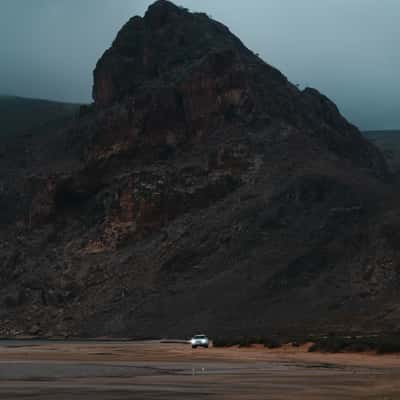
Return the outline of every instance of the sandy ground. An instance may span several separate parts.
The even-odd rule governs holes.
[[[182,399],[224,399],[235,400],[294,399],[299,400],[330,399],[351,399],[400,400],[400,356],[386,356],[345,354],[327,355],[307,352],[307,347],[296,348],[289,346],[275,350],[269,350],[259,347],[244,349],[235,348],[223,349],[214,348],[192,350],[188,344],[162,344],[158,342],[66,343],[38,343],[10,342],[0,345],[0,399],[59,400],[81,400]]]

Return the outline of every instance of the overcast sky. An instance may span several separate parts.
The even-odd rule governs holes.
[[[400,0],[178,0],[177,3],[196,11],[203,11],[227,25],[246,45],[259,54],[269,63],[280,69],[292,82],[317,88],[336,102],[343,113],[354,123],[363,129],[383,129],[400,128]],[[0,0],[0,93],[77,102],[91,102],[92,71],[98,58],[111,43],[119,29],[134,14],[143,15],[151,0]]]

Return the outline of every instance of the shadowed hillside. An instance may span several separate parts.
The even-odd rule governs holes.
[[[400,130],[384,130],[382,131],[368,131],[364,132],[365,136],[380,149],[383,153],[386,159],[391,170],[396,174],[400,174]]]
[[[0,137],[8,136],[12,134],[29,131],[31,133],[39,133],[44,129],[54,128],[57,124],[61,125],[65,120],[74,116],[79,109],[79,105],[73,104],[34,99],[9,96],[0,96]]]

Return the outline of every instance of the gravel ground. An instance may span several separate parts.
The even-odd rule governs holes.
[[[70,400],[195,399],[227,399],[231,400],[286,399],[306,400],[321,399],[354,399],[395,400],[400,399],[400,357],[351,354],[328,355],[307,353],[307,347],[298,348],[286,347],[272,351],[259,347],[244,349],[201,349],[193,350],[187,344],[150,342],[44,343],[18,343],[0,344],[0,399],[59,400]]]

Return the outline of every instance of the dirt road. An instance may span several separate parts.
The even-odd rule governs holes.
[[[259,347],[244,349],[233,348],[227,349],[210,348],[193,350],[187,344],[162,344],[158,342],[116,343],[13,343],[0,344],[0,399],[9,400],[17,399],[44,400],[80,400],[185,399],[227,399],[231,400],[286,399],[306,400],[323,399],[354,399],[395,400],[400,399],[400,356],[353,355],[349,354],[327,355],[308,353],[306,347],[296,348],[289,346],[275,350],[269,350]]]

